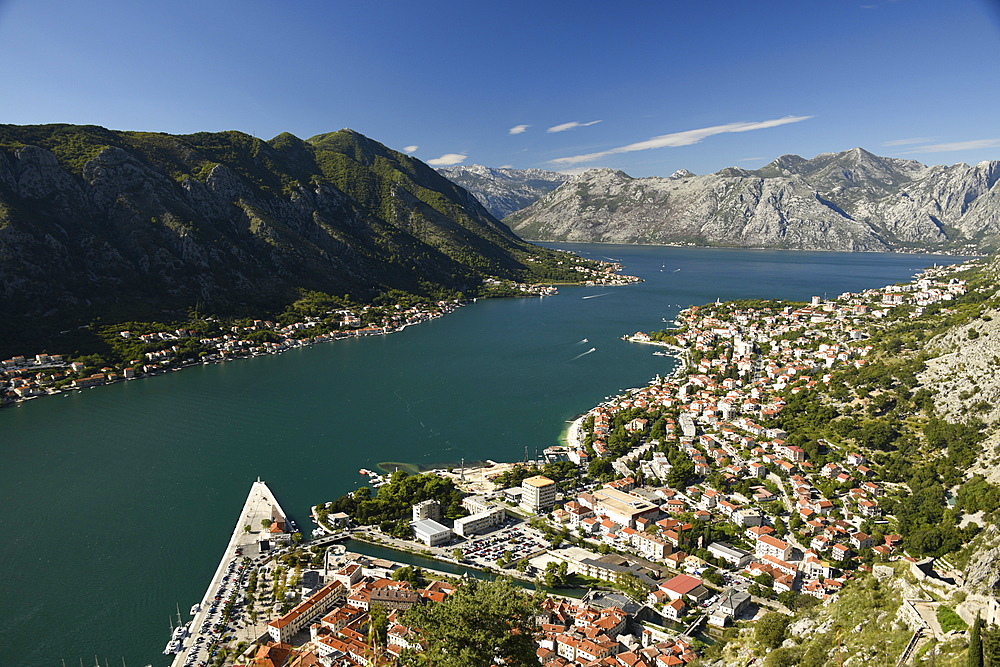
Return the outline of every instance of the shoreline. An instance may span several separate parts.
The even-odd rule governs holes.
[[[581,448],[583,444],[583,425],[589,415],[601,408],[643,390],[651,385],[661,384],[671,377],[679,383],[685,377],[699,372],[697,367],[691,365],[691,351],[696,349],[693,344],[685,347],[661,341],[650,340],[643,334],[621,336],[624,341],[646,344],[669,349],[676,364],[664,378],[657,374],[643,386],[622,390],[574,418],[565,422],[566,426],[558,439],[571,448]],[[433,553],[409,542],[380,535],[373,526],[366,530],[352,530],[348,538],[386,550],[415,556],[423,559],[496,576],[508,577],[516,581],[522,581],[535,586],[546,595],[560,595],[549,592],[529,579],[520,577],[514,572],[508,572],[505,568],[495,569],[466,564],[441,553]],[[466,477],[481,476],[484,482],[488,481],[487,473],[494,473],[505,467],[519,466],[520,462],[506,464],[488,461],[464,470],[462,490],[467,493],[475,487],[476,481],[471,479],[466,482]],[[459,472],[434,469],[430,471],[447,478],[458,479]],[[427,572],[451,578],[461,575],[424,567]],[[315,506],[312,519],[317,526],[326,530],[331,530],[315,517]],[[394,462],[381,462],[380,469],[384,464],[398,465]],[[681,392],[690,385],[675,388]],[[315,540],[308,540],[305,547]],[[407,561],[396,561],[406,565]]]
[[[536,244],[604,245],[619,246],[660,247],[718,250],[737,250],[795,252],[852,253],[881,254],[958,256],[974,259],[989,257],[989,254],[982,254],[943,250],[938,251],[897,249],[881,250],[841,250],[790,248],[706,245],[682,242],[670,243],[644,243],[640,242],[616,243],[589,241],[523,239],[529,243]]]
[[[197,366],[222,364],[228,362],[282,354],[289,351],[347,339],[357,339],[378,335],[389,335],[403,331],[407,327],[424,323],[452,313],[459,308],[473,302],[467,301],[452,304],[449,310],[435,312],[415,322],[406,322],[394,328],[382,327],[350,330],[345,332],[327,333],[308,338],[291,338],[273,348],[241,354],[226,356],[216,356],[196,361],[183,362],[167,367],[129,377],[117,377],[113,379],[107,379],[97,384],[79,387],[65,387],[48,390],[44,393],[21,397],[0,403],[0,409],[20,405],[26,401],[75,392],[137,380],[153,378],[169,373]],[[10,372],[38,372],[54,368],[27,366],[16,369],[10,369]],[[57,368],[63,369],[70,368],[68,363]]]
[[[186,360],[150,371],[128,375],[129,365],[118,368],[105,367],[98,374],[87,378],[73,378],[70,382],[85,381],[86,385],[56,388],[41,385],[26,395],[19,395],[15,398],[4,396],[4,392],[13,393],[23,385],[14,386],[14,377],[0,385],[0,409],[21,404],[30,400],[139,379],[144,379],[198,365],[213,365],[239,359],[246,359],[278,354],[291,350],[344,339],[398,333],[411,326],[438,319],[480,299],[542,297],[557,295],[559,290],[550,283],[514,283],[520,291],[514,294],[502,294],[459,300],[430,302],[423,311],[414,306],[409,317],[398,324],[399,317],[383,321],[382,325],[329,332],[298,338],[289,335],[277,343],[255,343],[241,338],[235,342],[253,344],[251,351],[221,349],[219,345],[230,343],[225,334],[221,343],[213,346],[214,352],[199,360]],[[573,283],[558,283],[567,286],[623,286],[639,282],[640,278],[621,273],[622,268],[619,264],[604,262],[610,268],[597,279],[591,278]],[[8,361],[20,360],[21,366],[5,369],[0,362],[0,374],[14,373],[35,374],[47,370],[64,370],[72,368],[73,363],[61,363],[62,355],[53,355],[61,361],[58,365],[47,362],[28,363],[28,358],[17,356]],[[288,334],[313,326],[307,318],[307,322],[296,322],[277,330]],[[190,336],[170,335],[164,339],[160,331],[161,340],[186,340]],[[252,328],[256,331],[276,331],[272,324],[262,329]],[[151,366],[136,360],[132,366]],[[153,353],[146,353],[149,363],[154,361]],[[34,359],[49,356],[39,353]],[[221,340],[217,337],[205,340],[214,341]],[[165,362],[169,364],[172,359],[169,355]],[[73,374],[82,372],[74,369]]]

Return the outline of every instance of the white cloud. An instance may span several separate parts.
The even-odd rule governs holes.
[[[510,169],[514,168],[512,164],[503,164],[505,165],[501,165],[500,168],[505,169]]]
[[[462,163],[468,157],[466,154],[456,153],[448,153],[437,158],[426,160],[427,163],[434,166],[450,166]]]
[[[761,157],[746,157],[748,158],[743,158],[736,160],[740,162],[757,161],[764,160],[767,158]]]
[[[602,122],[601,120],[589,121],[591,122],[582,123],[574,121],[556,125],[547,129],[547,133],[555,133],[562,132],[579,127],[587,127]]]
[[[513,127],[508,130],[508,134],[515,135],[523,133],[531,126],[527,124],[521,124]]]
[[[612,155],[668,147],[680,147],[699,143],[706,138],[719,134],[730,133],[737,133],[769,128],[802,121],[812,118],[812,116],[787,116],[787,117],[757,122],[740,122],[672,133],[658,136],[650,139],[603,151],[581,155],[559,158],[549,161],[555,164],[570,165],[597,160]]]
[[[410,154],[418,150],[419,146],[417,145],[412,145],[404,147],[403,152]]]
[[[923,146],[904,152],[904,154],[929,153],[958,151],[1000,147],[1000,139],[980,139],[961,142],[940,143]]]
[[[899,146],[928,143],[934,139],[930,138],[923,138],[915,137],[913,138],[909,138],[887,141],[882,143],[881,145],[887,147]]]

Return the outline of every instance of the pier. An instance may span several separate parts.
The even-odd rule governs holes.
[[[228,625],[220,631],[216,631],[216,626],[225,620],[222,615],[228,600],[239,600],[250,568],[238,569],[245,558],[249,558],[252,564],[260,556],[269,554],[273,546],[270,530],[263,527],[265,523],[276,521],[289,525],[287,516],[266,484],[258,478],[252,485],[228,544],[212,579],[189,626],[190,632],[183,637],[181,647],[172,660],[171,666],[176,667],[210,661],[212,647],[230,633]],[[262,552],[262,543],[267,541],[268,549]]]

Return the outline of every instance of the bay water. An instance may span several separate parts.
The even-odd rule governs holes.
[[[167,665],[162,652],[178,607],[186,622],[188,608],[200,599],[226,544],[251,483],[261,477],[308,533],[308,507],[334,498],[368,481],[357,472],[390,460],[427,466],[477,460],[519,460],[557,442],[568,421],[621,389],[637,386],[673,368],[673,358],[652,356],[653,348],[621,341],[621,335],[669,327],[680,308],[722,299],[769,298],[804,300],[903,281],[932,263],[955,263],[959,258],[923,255],[801,252],[576,244],[556,244],[588,257],[617,260],[646,282],[626,287],[562,287],[554,297],[478,301],[448,316],[387,336],[333,342],[272,356],[190,368],[166,375],[35,400],[0,411],[0,482],[3,582],[0,586],[0,665],[49,666],[88,664]]]

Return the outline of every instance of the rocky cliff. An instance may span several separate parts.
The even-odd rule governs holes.
[[[985,162],[977,165],[926,166],[914,161],[880,157],[857,148],[840,153],[822,154],[810,160],[793,155],[782,156],[762,169],[751,171],[730,167],[714,174],[696,176],[683,169],[668,178],[632,178],[623,172],[607,169],[590,170],[574,178],[525,209],[504,220],[521,236],[533,240],[656,244],[687,243],[724,246],[857,251],[995,249],[1000,228],[1000,161]]]
[[[267,142],[238,132],[204,133],[180,136],[157,133],[120,132],[92,126],[7,126],[0,126],[0,313],[0,349],[27,343],[32,350],[50,333],[94,320],[160,319],[195,308],[220,314],[262,313],[289,304],[302,288],[366,299],[390,289],[426,294],[442,290],[474,292],[486,276],[529,280],[541,266],[558,266],[546,260],[553,252],[523,243],[464,190],[425,165],[348,129],[303,140],[285,133]]]
[[[571,177],[561,173],[537,169],[529,169],[493,168],[480,165],[470,165],[437,169],[439,173],[468,190],[496,217],[500,219],[524,208],[567,181]]]

